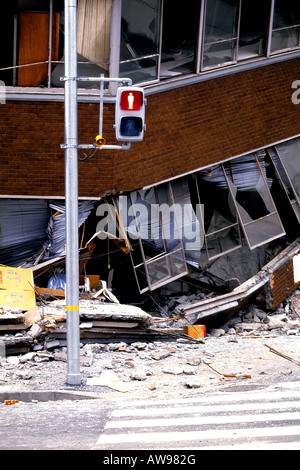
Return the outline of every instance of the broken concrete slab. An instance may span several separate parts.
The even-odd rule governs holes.
[[[193,324],[200,322],[209,326],[214,323],[224,323],[234,316],[237,312],[251,303],[256,298],[263,288],[271,285],[273,281],[273,274],[282,264],[300,251],[299,238],[295,242],[290,245],[272,260],[262,268],[260,272],[236,288],[231,292],[223,295],[217,296],[197,302],[179,306],[177,311],[185,315],[187,321]]]

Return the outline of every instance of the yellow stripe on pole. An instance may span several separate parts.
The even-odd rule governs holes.
[[[70,311],[70,310],[74,311],[72,310],[79,310],[79,306],[66,306],[66,310]]]

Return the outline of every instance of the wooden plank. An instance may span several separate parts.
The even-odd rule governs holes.
[[[18,346],[12,345],[8,345],[6,348],[6,355],[17,355],[24,354],[28,352],[30,352],[31,348],[30,345],[29,345],[23,344],[25,345],[16,345]]]
[[[56,298],[56,297],[60,298],[64,298],[65,296],[65,292],[64,290],[52,289],[41,287],[39,287],[35,286],[34,289],[36,293],[43,296],[52,297]]]
[[[22,67],[18,69],[18,86],[38,86],[48,81],[48,71],[49,45],[49,13],[25,12],[20,12],[19,49],[19,65],[23,65],[40,62],[47,62],[43,64],[27,67]],[[53,13],[52,34],[52,60],[57,61],[59,48],[59,31],[60,13]]]
[[[24,330],[26,329],[26,325],[23,323],[14,323],[10,324],[0,324],[0,331],[15,331]]]

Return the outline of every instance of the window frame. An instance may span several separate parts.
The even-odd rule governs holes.
[[[182,239],[178,237],[179,247],[172,250],[168,249],[164,236],[162,238],[164,249],[164,251],[151,258],[147,259],[144,250],[142,237],[137,223],[137,219],[134,201],[133,201],[131,192],[130,197],[131,205],[134,217],[136,232],[140,254],[142,259],[142,263],[135,264],[134,255],[130,251],[130,256],[137,284],[140,294],[142,294],[148,291],[152,291],[180,278],[188,274],[188,269]],[[165,260],[168,274],[162,279],[153,282],[149,270],[157,261],[162,261]],[[171,256],[175,255],[180,252],[183,263],[183,269],[181,273],[177,274],[172,274],[172,263],[170,262]],[[144,268],[145,275],[146,279],[147,287],[141,286],[137,272],[140,267]],[[171,182],[167,183],[172,204],[174,204],[174,197]],[[177,233],[180,233],[176,215],[176,211],[174,211],[174,221]],[[160,204],[157,186],[154,187],[156,203]],[[159,217],[159,224],[162,234],[164,229],[160,212]]]
[[[209,66],[204,66],[203,62],[205,45],[205,27],[207,0],[202,0],[199,9],[199,27],[197,32],[198,36],[195,42],[194,71],[189,71],[177,74],[166,79],[161,76],[162,44],[162,34],[164,7],[164,0],[159,0],[160,8],[160,15],[158,45],[158,52],[154,54],[148,54],[133,58],[121,61],[123,63],[133,62],[137,60],[152,59],[157,59],[155,75],[152,78],[144,82],[140,81],[135,82],[143,86],[158,84],[163,84],[167,79],[167,82],[179,80],[189,79],[193,77],[201,79],[201,76],[216,72],[221,69],[226,73],[232,71],[235,67],[243,65],[247,68],[248,63],[258,64],[267,59],[275,59],[286,56],[292,53],[296,54],[300,52],[300,32],[298,46],[272,51],[272,35],[274,31],[299,27],[300,31],[300,23],[296,25],[279,28],[273,28],[275,0],[270,0],[270,9],[268,29],[266,33],[266,45],[264,54],[238,60],[241,11],[242,0],[238,0],[239,6],[237,32],[230,40],[236,42],[233,52],[233,60]],[[24,94],[29,96],[32,92],[36,97],[36,90],[38,89],[41,96],[50,92],[51,96],[60,95],[63,91],[63,87],[52,86],[51,81],[51,65],[55,61],[49,60],[52,56],[52,42],[50,33],[49,38],[48,79],[46,88],[36,87],[18,87],[16,81],[11,85],[5,87],[11,96],[15,90],[15,99]],[[52,31],[51,24],[51,19],[53,16],[53,4],[54,0],[49,0],[49,30]],[[90,95],[97,93],[97,86],[93,88],[81,88],[81,90],[90,91]],[[17,71],[19,66],[15,62],[11,68]],[[57,61],[57,63],[63,63],[63,61]],[[120,67],[120,60],[117,67]],[[119,48],[119,44],[114,46]],[[230,39],[223,40],[227,42]],[[14,49],[18,46],[15,44]]]
[[[239,221],[238,215],[236,210],[235,215],[236,222],[221,228],[210,233],[206,233],[205,229],[203,227],[204,235],[204,246],[200,251],[200,255],[204,247],[207,258],[208,262],[215,260],[220,257],[230,253],[242,247],[242,242],[241,227]],[[235,227],[237,229],[239,240],[239,244],[232,248],[228,249],[217,254],[212,256],[209,253],[209,248],[208,241],[209,243],[209,238],[214,236],[226,230],[229,230]],[[198,180],[199,179],[195,178],[196,192],[197,192],[198,204],[201,205],[201,200],[199,188]],[[204,213],[201,215],[204,222]],[[228,193],[231,195],[229,188],[228,189]],[[198,172],[195,173],[196,177],[199,172]]]
[[[267,48],[267,57],[288,52],[290,51],[297,50],[300,48],[300,21],[299,23],[292,26],[288,26],[277,28],[273,28],[274,22],[274,15],[276,0],[271,0],[271,10],[270,19],[269,32]],[[272,45],[273,33],[277,31],[286,30],[292,29],[298,27],[299,29],[298,42],[298,46],[279,49],[272,51]]]
[[[232,197],[244,235],[248,245],[251,250],[270,242],[273,240],[280,238],[286,234],[282,222],[280,218],[274,201],[268,186],[264,173],[261,168],[257,155],[257,152],[253,152],[253,154],[248,154],[254,156],[256,163],[264,184],[267,193],[270,201],[273,207],[273,211],[268,213],[264,216],[252,220],[248,222],[243,221],[238,203],[232,189],[232,184],[236,187],[233,182],[230,182],[227,174],[225,168],[226,164],[222,164],[223,171],[227,182],[228,187]],[[247,227],[253,225],[258,224],[274,215],[278,216],[277,217],[277,223],[281,230],[277,235],[271,236],[258,243],[252,243],[250,240],[249,234],[247,231]]]
[[[288,172],[279,151],[278,152],[277,145],[268,149],[268,153],[275,169],[277,176],[283,187],[287,197],[298,221],[300,225],[300,195],[298,195],[296,190],[292,182]],[[274,156],[277,157],[281,166],[280,170],[274,159]],[[292,198],[289,193],[289,189],[287,185],[287,182],[292,192],[294,197]]]

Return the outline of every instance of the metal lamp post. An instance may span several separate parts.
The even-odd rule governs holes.
[[[78,241],[78,146],[77,99],[77,0],[65,0],[64,4],[65,18],[65,134],[65,188],[66,210],[66,300],[67,322],[67,384],[79,385],[81,381],[80,370],[80,349],[79,326],[79,282]]]

